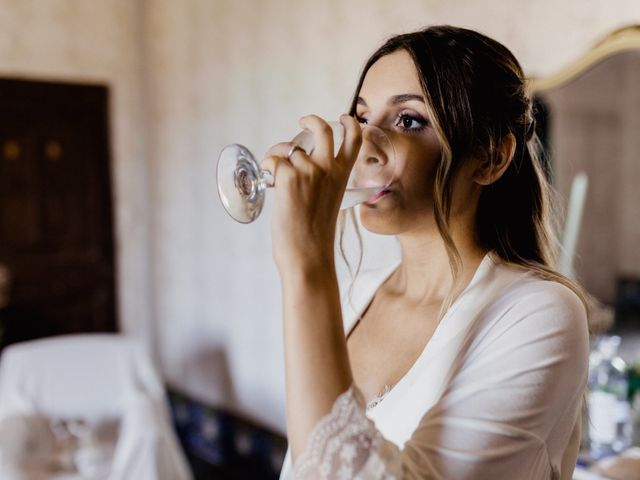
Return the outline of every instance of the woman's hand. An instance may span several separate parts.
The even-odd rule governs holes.
[[[313,134],[314,150],[310,156],[301,149],[295,149],[287,159],[294,145],[291,141],[277,144],[269,150],[261,164],[262,168],[271,172],[275,178],[276,202],[272,225],[272,236],[274,257],[281,276],[293,269],[312,267],[326,267],[328,261],[333,267],[336,222],[341,201],[349,176],[362,142],[361,128],[352,116],[342,115],[340,121],[344,128],[344,141],[337,155],[334,151],[333,133],[330,126],[318,116],[311,115],[300,119],[300,126]]]

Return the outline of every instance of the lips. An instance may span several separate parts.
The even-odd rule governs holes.
[[[364,203],[368,205],[373,205],[377,203],[383,198],[392,192],[391,191],[391,190],[386,189],[377,193],[371,197],[365,202]]]

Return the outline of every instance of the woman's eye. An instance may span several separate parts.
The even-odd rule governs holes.
[[[426,121],[420,117],[407,114],[401,114],[398,118],[396,125],[404,130],[409,131],[415,131],[420,130],[426,126]]]
[[[365,118],[361,116],[357,115],[355,115],[356,120],[361,124],[367,124],[368,122],[369,121]]]

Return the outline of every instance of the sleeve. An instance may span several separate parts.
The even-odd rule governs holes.
[[[365,402],[357,387],[353,385],[336,400],[331,412],[316,425],[294,467],[294,479],[479,479],[560,479],[560,461],[552,462],[550,452],[554,452],[554,458],[560,458],[569,443],[579,418],[583,393],[586,382],[589,346],[585,311],[580,301],[568,288],[551,282],[545,283],[532,291],[520,292],[516,301],[505,310],[501,318],[480,331],[456,361],[455,369],[440,400],[425,413],[411,437],[402,448],[385,439],[365,413]]]

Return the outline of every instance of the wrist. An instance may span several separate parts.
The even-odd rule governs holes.
[[[284,288],[292,288],[304,286],[319,286],[333,281],[337,283],[337,276],[335,270],[334,255],[329,253],[322,255],[308,255],[298,258],[288,258],[286,262],[279,264],[279,271],[282,283]]]

